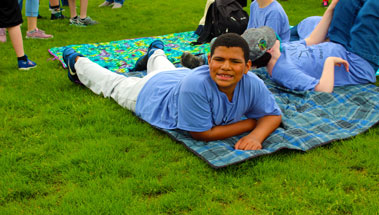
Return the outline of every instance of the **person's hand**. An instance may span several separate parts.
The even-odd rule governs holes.
[[[235,149],[238,150],[258,150],[262,148],[262,146],[261,141],[259,141],[253,136],[249,135],[241,138],[235,145]]]
[[[345,60],[341,58],[337,57],[328,57],[327,60],[332,60],[334,64],[334,65],[339,66],[339,67],[343,65],[348,73],[349,71],[349,63]]]

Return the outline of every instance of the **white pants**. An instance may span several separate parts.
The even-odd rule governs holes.
[[[144,78],[132,77],[128,77],[118,74],[106,69],[84,57],[80,57],[75,64],[75,68],[79,79],[83,84],[96,94],[101,95],[101,94],[105,97],[111,97],[121,106],[135,112],[135,108],[138,95],[145,83],[156,74],[162,71],[175,70],[175,66],[168,60],[163,50],[157,49],[150,57],[147,64],[147,74]]]

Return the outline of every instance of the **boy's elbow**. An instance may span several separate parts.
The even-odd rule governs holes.
[[[281,124],[282,120],[282,115],[277,115],[276,118],[276,122],[278,128],[280,124]]]
[[[328,86],[324,86],[320,84],[318,84],[314,89],[314,91],[319,92],[332,93],[333,91],[333,85],[332,87]]]

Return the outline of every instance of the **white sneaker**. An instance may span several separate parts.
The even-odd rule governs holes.
[[[112,8],[113,9],[115,9],[122,8],[122,4],[115,2]]]
[[[110,6],[114,3],[111,3],[107,1],[104,2],[97,7],[103,7]]]

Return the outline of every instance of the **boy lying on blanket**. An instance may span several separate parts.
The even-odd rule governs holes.
[[[280,44],[271,28],[265,27],[246,30],[242,36],[248,42],[250,49],[250,57],[253,67],[259,67],[266,66],[267,70],[273,81],[287,88],[295,90],[312,90],[324,92],[332,92],[335,85],[339,86],[372,83],[376,81],[375,72],[379,67],[379,0],[368,0],[364,1],[356,0],[344,0],[338,3],[338,0],[334,0],[325,12],[321,20],[309,37],[303,40]],[[325,38],[327,33],[331,42],[325,42]]]
[[[63,58],[68,68],[68,75],[71,81],[83,84],[97,94],[102,94],[106,97],[111,97],[122,106],[134,112],[138,116],[152,125],[164,129],[179,129],[188,131],[195,140],[210,141],[223,139],[238,135],[245,132],[251,132],[235,143],[235,149],[248,150],[254,150],[261,149],[261,145],[265,138],[275,130],[281,122],[281,112],[276,103],[272,94],[266,87],[262,80],[252,73],[248,73],[251,65],[249,58],[249,50],[247,42],[239,35],[230,33],[218,37],[211,48],[211,53],[208,59],[210,64],[192,70],[185,68],[176,68],[167,58],[163,50],[164,46],[162,41],[158,40],[151,43],[145,56],[141,57],[136,63],[140,64],[143,62],[147,64],[147,75],[142,78],[123,76],[110,71],[89,60],[70,48],[63,51]],[[247,119],[241,120],[244,115]]]

